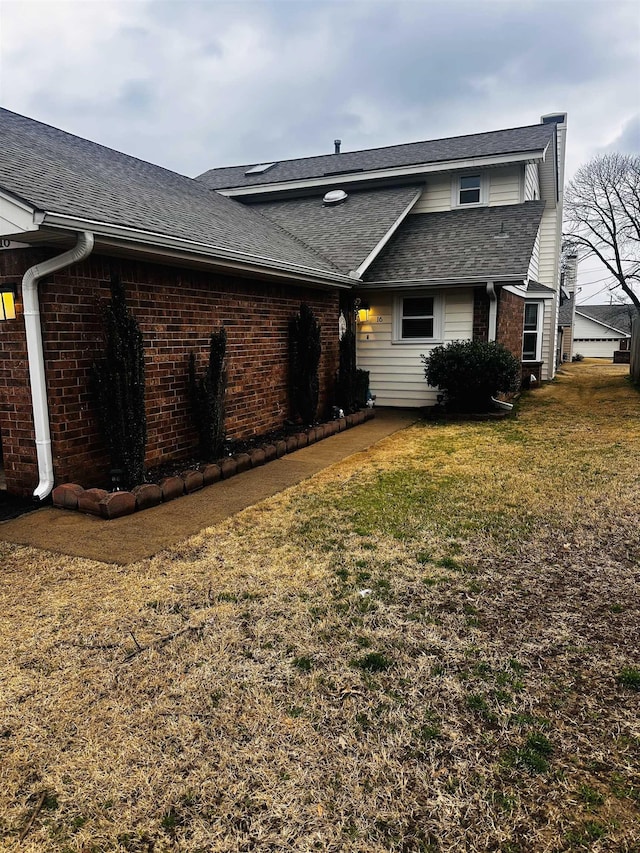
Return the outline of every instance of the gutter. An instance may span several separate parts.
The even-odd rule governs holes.
[[[35,265],[26,271],[22,280],[22,292],[34,425],[39,477],[39,482],[33,494],[34,500],[43,501],[53,489],[54,479],[47,391],[45,375],[38,291],[38,285],[41,279],[82,260],[89,256],[94,247],[94,235],[86,231],[79,234],[74,248],[60,255]]]
[[[348,276],[338,271],[312,267],[237,250],[199,242],[185,238],[179,238],[135,228],[97,220],[81,219],[69,215],[47,212],[44,217],[43,225],[63,230],[83,231],[89,228],[100,238],[111,238],[135,245],[142,244],[147,247],[155,247],[165,250],[187,251],[201,257],[230,266],[236,265],[243,271],[249,266],[258,266],[263,272],[288,273],[310,280],[328,282],[336,284],[340,282],[349,287],[354,283]]]
[[[488,342],[495,342],[497,338],[497,297],[493,281],[487,281],[486,287],[486,291],[489,298],[488,338]]]

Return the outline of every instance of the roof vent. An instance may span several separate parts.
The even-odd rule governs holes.
[[[334,153],[336,154],[340,154],[341,140],[342,139],[335,139],[334,142]]]
[[[332,190],[326,193],[323,198],[323,205],[328,206],[337,205],[342,203],[348,198],[348,194],[342,189],[338,189],[336,190]]]

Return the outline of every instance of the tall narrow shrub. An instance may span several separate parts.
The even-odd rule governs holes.
[[[200,455],[204,461],[213,461],[222,455],[225,433],[225,422],[224,399],[226,387],[225,361],[226,353],[226,331],[223,326],[218,332],[213,332],[210,337],[209,357],[207,371],[203,377],[196,376],[195,353],[190,353],[189,364],[189,387],[193,414],[200,441]]]
[[[356,336],[352,330],[348,329],[340,340],[339,349],[339,364],[336,388],[336,404],[347,414],[355,412],[358,406],[357,395],[356,345]]]
[[[105,357],[95,364],[93,370],[96,387],[101,426],[111,459],[111,472],[114,485],[127,489],[143,482],[144,462],[147,438],[145,404],[145,377],[143,339],[138,323],[127,307],[124,287],[116,274],[111,275],[111,299],[104,312],[105,334]]]
[[[303,423],[310,424],[315,421],[318,409],[319,391],[319,365],[321,354],[321,328],[310,306],[302,302],[299,313],[290,320],[289,338],[290,348],[290,375],[291,399],[293,414],[299,416]]]

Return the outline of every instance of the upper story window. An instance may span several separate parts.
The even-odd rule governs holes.
[[[474,206],[486,204],[488,193],[487,178],[486,174],[468,174],[455,176],[453,179],[452,190],[452,203],[454,207],[465,206]]]
[[[480,203],[481,181],[480,175],[464,176],[460,177],[459,205]]]
[[[524,308],[523,356],[522,361],[541,361],[543,306],[543,302],[526,302]]]
[[[440,338],[441,332],[442,299],[439,294],[420,295],[414,294],[410,295],[397,297],[394,315],[394,342],[431,342]]]

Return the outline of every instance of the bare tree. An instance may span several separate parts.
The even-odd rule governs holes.
[[[621,288],[640,314],[640,157],[613,153],[600,156],[582,166],[569,184],[565,196],[565,241],[577,249],[583,258],[594,256],[601,261],[613,278],[613,286]]]

